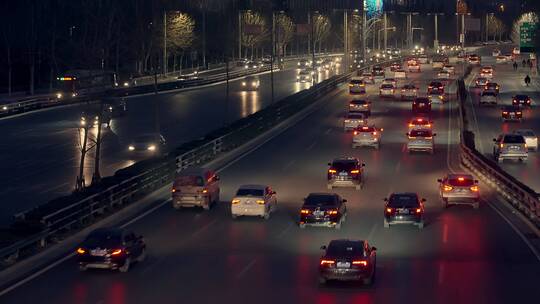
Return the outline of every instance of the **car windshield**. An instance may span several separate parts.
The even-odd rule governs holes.
[[[143,135],[136,137],[134,140],[135,143],[147,143],[152,142],[156,140],[156,136],[152,135]]]
[[[247,81],[254,81],[259,80],[257,78],[252,76],[249,76],[244,79]]]
[[[380,87],[383,89],[386,89],[393,88],[393,85],[391,84],[384,84]]]
[[[482,96],[490,96],[494,97],[496,96],[495,93],[491,92],[484,92],[483,91]]]
[[[88,247],[93,248],[99,247],[103,249],[110,248],[118,246],[122,243],[120,231],[114,230],[100,230],[93,232],[88,236],[84,242],[84,246]]]
[[[351,257],[362,256],[364,255],[363,242],[359,241],[331,241],[327,249],[327,254],[334,256],[340,256]]]
[[[406,85],[402,88],[405,89],[415,89],[415,86],[411,85]]]
[[[457,177],[459,176],[455,176],[453,177],[449,177],[447,182],[448,182],[449,185],[456,186],[470,186],[474,185],[474,180],[472,177],[468,176],[463,176]]]
[[[477,78],[477,81],[480,82],[485,82],[488,80],[485,78]]]
[[[513,144],[521,144],[525,143],[525,141],[522,135],[505,135],[503,141],[504,143]]]
[[[351,119],[363,119],[364,117],[365,116],[361,113],[348,113],[346,116],[346,118]]]
[[[241,188],[237,191],[236,196],[259,196],[259,197],[264,195],[264,191],[261,189],[242,188]]]
[[[427,130],[413,130],[410,132],[410,136],[413,137],[431,137],[432,135],[431,131]]]
[[[523,100],[529,99],[528,98],[528,96],[526,95],[516,95],[516,99]]]
[[[361,80],[351,80],[350,83],[353,84],[361,84],[364,82]]]
[[[404,208],[415,207],[419,206],[418,198],[416,194],[395,194],[391,195],[389,201],[388,205],[391,207],[398,208]]]
[[[360,105],[367,104],[368,102],[364,100],[354,100],[350,101],[350,104],[356,105]]]
[[[302,71],[298,74],[304,76],[310,75],[309,74],[309,72],[307,71]]]
[[[175,179],[175,185],[180,186],[199,186],[199,187],[204,185],[204,181],[202,177],[200,176],[196,176],[190,175],[192,176],[180,176]]]
[[[357,129],[359,130],[357,131],[364,132],[374,132],[375,130],[375,128],[373,127],[362,127]]]
[[[518,107],[510,106],[505,106],[504,108],[503,106],[503,111],[510,112],[514,112],[519,110],[519,108]]]
[[[357,161],[353,160],[341,160],[339,161],[334,161],[332,164],[332,168],[333,168],[338,171],[350,171],[354,169],[357,165]]]
[[[438,87],[442,86],[443,85],[439,82],[433,82],[429,84],[431,85],[429,86]]]
[[[490,87],[496,87],[497,85],[497,83],[487,83],[487,86]]]
[[[334,195],[329,195],[321,194],[319,195],[310,195],[306,198],[305,203],[306,206],[319,206],[317,207],[326,206],[334,206],[337,202],[337,197]]]
[[[415,102],[416,103],[429,103],[429,99],[425,98],[418,98],[420,99],[416,99]]]

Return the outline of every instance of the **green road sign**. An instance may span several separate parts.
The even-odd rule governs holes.
[[[534,52],[534,44],[535,32],[538,24],[529,22],[525,22],[521,24],[520,29],[520,51],[523,52]]]

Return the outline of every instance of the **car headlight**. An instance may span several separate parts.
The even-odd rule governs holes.
[[[253,83],[252,81],[252,86],[256,86],[257,84],[258,83],[254,81]]]
[[[85,119],[81,119],[80,124],[84,126],[85,124],[86,126],[86,122]]]
[[[150,151],[154,151],[156,148],[156,146],[154,145],[150,145],[150,147],[149,145],[147,149]]]
[[[3,110],[5,111],[9,108],[7,106],[3,106],[2,109]]]
[[[74,91],[72,94],[72,97],[76,97],[77,95],[76,91],[75,93]]]
[[[129,83],[128,82],[124,82],[123,85],[124,87],[128,87],[129,85]]]
[[[57,99],[61,99],[63,97],[62,93],[57,93],[56,96]]]
[[[247,65],[245,65],[246,70],[248,68],[250,67]]]
[[[128,146],[128,148],[129,151],[134,151],[135,149],[136,148],[132,145]]]
[[[246,86],[246,82],[242,82],[242,86]]]
[[[298,79],[300,79],[300,76],[295,77]]]

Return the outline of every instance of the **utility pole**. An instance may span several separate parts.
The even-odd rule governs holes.
[[[271,28],[272,34],[272,40],[271,45],[272,43],[271,52],[271,60],[270,64],[271,70],[270,69],[271,85],[271,104],[275,103],[274,102],[274,78],[273,65],[275,53],[276,45],[275,34],[276,26],[275,17],[275,13],[276,12],[272,11],[272,30]]]
[[[466,48],[465,47],[465,14],[462,14],[461,17],[461,41],[462,49]]]
[[[203,8],[202,20],[203,18],[202,25],[202,49],[202,56],[203,66],[205,70],[207,68],[206,57],[206,7]]]
[[[167,72],[167,62],[168,64],[167,55],[167,14],[166,10],[164,10],[163,15],[163,74],[164,76]]]
[[[308,25],[311,26],[311,30],[309,34],[308,35],[308,43],[307,48],[308,54],[311,54],[311,43],[313,32],[313,28],[311,18],[311,11],[309,11],[308,14]]]
[[[103,119],[104,107],[103,100],[101,100],[100,103],[100,113],[98,117],[98,121],[96,141],[95,143],[96,145],[95,157],[94,168],[94,173],[92,177],[92,184],[94,184],[99,183],[101,179],[100,170],[100,158],[101,138],[101,134]],[[109,124],[110,122],[111,121],[106,122]]]
[[[384,34],[384,45],[383,43],[384,50],[386,53],[387,45],[387,40],[388,36],[387,31],[387,14],[385,11],[383,14],[383,20],[384,26],[383,24]]]
[[[485,28],[485,34],[486,40],[484,41],[488,42],[489,40],[489,13],[486,13]]]
[[[344,19],[344,68],[343,70],[346,74],[349,70],[349,43],[348,22],[348,11],[344,9],[343,21]]]
[[[239,11],[238,14],[238,59],[241,60],[242,56],[242,11]]]
[[[366,11],[365,0],[364,3],[362,14],[362,58],[366,63],[367,51],[366,53],[367,35],[367,13]]]

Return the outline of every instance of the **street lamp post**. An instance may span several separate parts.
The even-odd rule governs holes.
[[[421,31],[425,29],[421,27],[412,27],[411,30],[411,45],[414,44],[414,32],[415,30],[419,30]]]
[[[427,14],[428,16],[433,15],[434,17],[434,37],[433,46],[435,50],[438,49],[439,45],[438,34],[438,16],[442,16],[445,14],[443,13],[429,13]]]

